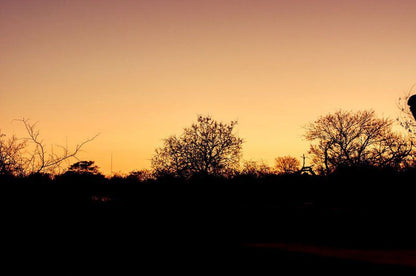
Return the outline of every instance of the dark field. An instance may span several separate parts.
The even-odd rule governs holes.
[[[358,195],[350,190],[331,189],[328,183],[321,184],[309,177],[306,182],[289,189],[283,185],[222,183],[193,185],[186,184],[146,183],[137,184],[54,182],[33,185],[25,182],[3,185],[2,248],[7,275],[134,275],[178,272],[182,274],[224,273],[235,274],[270,275],[288,271],[295,273],[326,272],[336,274],[356,272],[416,273],[416,265],[411,256],[403,263],[395,252],[407,252],[416,256],[413,197],[409,188],[399,197],[397,190],[381,193],[382,185],[376,190],[364,190]],[[342,256],[343,249],[379,252],[383,252],[390,256],[381,261],[351,259],[348,255]],[[304,252],[302,245],[324,250],[330,248],[339,250],[337,255]],[[285,244],[287,248],[276,248],[272,244]]]

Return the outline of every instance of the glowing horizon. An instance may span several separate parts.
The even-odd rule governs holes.
[[[178,134],[195,121],[198,114],[210,114],[214,119],[226,122],[238,120],[237,132],[245,141],[242,157],[246,160],[262,160],[272,165],[275,157],[289,155],[299,158],[308,148],[302,127],[319,116],[340,109],[354,110],[373,109],[380,116],[395,117],[398,112],[396,101],[416,83],[416,35],[415,1],[369,1],[270,1],[266,0],[192,1],[188,0],[120,1],[55,1],[3,0],[0,6],[0,129],[7,134],[23,135],[23,126],[11,120],[25,117],[37,122],[46,144],[65,144],[67,139],[70,146],[100,132],[99,137],[85,147],[79,159],[94,160],[104,174],[110,173],[111,153],[113,157],[113,172],[127,172],[149,167],[154,150],[168,136]]]

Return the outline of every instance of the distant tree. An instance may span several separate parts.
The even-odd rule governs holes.
[[[242,175],[245,175],[258,177],[265,176],[271,174],[272,174],[272,170],[268,165],[261,161],[244,161],[243,164],[241,172]]]
[[[290,156],[284,156],[282,157],[277,157],[275,160],[275,167],[274,167],[277,174],[291,174],[296,172],[299,171],[300,167],[300,162],[297,158]]]
[[[128,176],[127,175],[127,179],[135,180],[136,181],[143,182],[154,178],[154,175],[152,171],[150,170],[144,169],[142,170],[137,170],[130,172]]]
[[[86,174],[95,175],[100,174],[98,166],[96,166],[94,161],[79,161],[73,164],[69,167],[67,172],[69,173],[76,174]]]
[[[243,140],[235,135],[233,131],[237,122],[233,121],[228,124],[216,121],[209,116],[199,116],[196,123],[192,124],[190,128],[185,128],[183,133],[179,136],[171,136],[164,140],[164,145],[156,150],[152,162],[152,167],[157,175],[173,175],[183,177],[188,177],[195,174],[223,175],[239,165]]]
[[[321,172],[327,174],[339,167],[360,166],[395,167],[400,167],[411,154],[414,148],[411,140],[392,131],[392,121],[388,119],[378,119],[373,111],[361,111],[357,112],[337,111],[337,112],[323,116],[307,126],[305,137],[308,141],[312,142],[309,152],[313,157],[312,162],[316,165]]]
[[[7,139],[5,134],[0,133],[0,175],[23,175],[25,171],[26,162],[22,155],[22,151],[26,146],[26,142],[17,138],[17,137],[13,136]]]

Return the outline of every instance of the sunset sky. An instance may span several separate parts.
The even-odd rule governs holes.
[[[221,121],[238,120],[237,134],[245,140],[243,156],[245,160],[263,160],[271,165],[275,157],[285,155],[300,156],[307,153],[308,145],[303,138],[304,126],[318,117],[341,108],[349,110],[372,109],[380,116],[396,117],[398,113],[396,103],[416,82],[416,0],[359,0],[355,1],[319,0],[280,1],[276,0],[151,0],[147,1],[101,0],[25,0],[1,0],[0,5],[0,128],[3,133],[24,136],[24,127],[12,119],[27,118],[36,121],[46,144],[73,145],[100,132],[99,137],[85,147],[79,157],[84,160],[94,160],[104,173],[110,173],[110,158],[113,154],[113,172],[123,172],[150,167],[150,160],[156,147],[162,145],[162,139],[180,132],[195,121],[198,114],[209,114]]]

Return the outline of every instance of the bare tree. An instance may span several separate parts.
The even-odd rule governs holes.
[[[296,172],[299,171],[300,167],[300,162],[297,158],[290,156],[284,156],[282,157],[277,157],[275,160],[275,167],[274,167],[277,174],[291,174]]]
[[[31,124],[28,119],[21,119],[20,121],[23,123],[27,131],[28,136],[29,137],[25,138],[27,142],[32,144],[34,147],[31,153],[28,155],[26,169],[28,173],[50,172],[54,172],[60,168],[64,161],[69,160],[72,158],[78,159],[76,157],[79,152],[80,152],[84,145],[93,140],[98,136],[98,134],[91,138],[85,140],[79,144],[77,144],[73,150],[69,150],[67,146],[58,146],[61,150],[60,154],[53,152],[47,152],[46,148],[47,148],[43,141],[40,137],[40,132],[36,127],[36,123]]]
[[[215,121],[209,116],[198,116],[197,122],[188,128],[185,128],[183,133],[179,136],[172,136],[165,139],[163,147],[156,149],[155,155],[152,159],[152,166],[157,174],[169,174],[184,177],[188,177],[196,173],[202,174],[219,175],[225,174],[229,171],[238,166],[240,159],[243,140],[237,137],[233,132],[235,126],[238,122],[234,121],[228,124]]]
[[[24,175],[25,161],[21,154],[23,149],[26,147],[26,142],[18,139],[15,135],[7,139],[5,134],[0,133],[0,175]]]
[[[377,166],[392,166],[397,167],[408,158],[414,148],[411,140],[392,132],[392,121],[388,119],[380,119],[376,117],[374,111],[362,111],[356,112],[338,111],[333,114],[329,114],[321,117],[306,127],[306,131],[305,138],[309,141],[314,142],[310,147],[309,153],[313,156],[312,162],[317,165],[319,170],[326,174],[341,166],[362,166],[366,165]]]
[[[25,127],[28,135],[28,137],[18,139],[15,135],[7,139],[5,134],[0,134],[0,174],[21,175],[27,175],[33,173],[52,173],[59,169],[63,162],[75,158],[85,144],[95,138],[89,139],[76,146],[74,150],[70,151],[67,147],[60,146],[61,150],[60,155],[53,152],[49,153],[46,150],[46,146],[40,137],[39,130],[36,129],[36,124],[30,124],[29,120],[25,119],[21,120]]]

